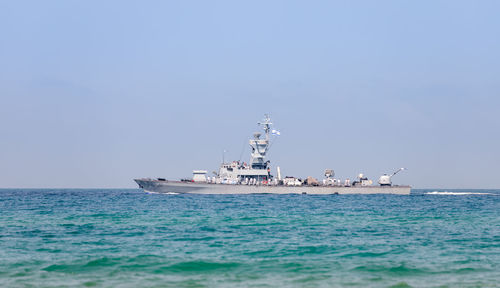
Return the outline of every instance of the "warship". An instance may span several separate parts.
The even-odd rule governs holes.
[[[405,185],[392,185],[392,177],[406,168],[401,168],[390,174],[381,175],[376,186],[362,173],[357,176],[355,181],[336,179],[333,169],[326,169],[324,174],[325,178],[320,181],[312,177],[299,178],[290,176],[282,177],[280,166],[276,167],[276,176],[271,174],[270,161],[265,158],[270,147],[271,137],[277,137],[281,133],[273,128],[270,116],[265,115],[265,119],[257,124],[264,129],[264,136],[258,132],[254,133],[253,138],[249,140],[251,151],[249,163],[238,161],[227,162],[223,160],[218,171],[209,176],[207,170],[193,170],[193,177],[189,179],[171,180],[164,178],[142,178],[133,180],[146,192],[175,194],[180,193],[207,194],[396,194],[409,195],[412,187]]]

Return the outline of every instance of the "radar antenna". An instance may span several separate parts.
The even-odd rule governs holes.
[[[266,136],[266,140],[269,140],[269,131],[270,133],[272,123],[270,118],[269,114],[265,114],[262,122],[258,122],[258,126],[259,125],[263,126],[263,128],[265,132]]]

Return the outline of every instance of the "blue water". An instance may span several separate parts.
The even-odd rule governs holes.
[[[411,196],[382,195],[331,195],[327,196],[295,195],[175,195],[147,194],[139,190],[0,189],[0,287],[65,287],[69,286],[126,287],[387,287],[500,287],[500,190],[471,190],[453,191],[415,190]]]

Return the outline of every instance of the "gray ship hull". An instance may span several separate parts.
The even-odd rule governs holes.
[[[174,181],[165,181],[149,179],[134,179],[141,189],[147,192],[166,193],[179,193],[202,194],[316,194],[320,195],[335,194],[388,194],[409,195],[411,191],[411,186],[359,186],[353,187],[331,186],[278,186],[256,185],[242,185],[214,184]]]

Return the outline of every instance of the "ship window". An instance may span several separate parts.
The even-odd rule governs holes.
[[[227,168],[228,171],[233,171],[233,168]]]

